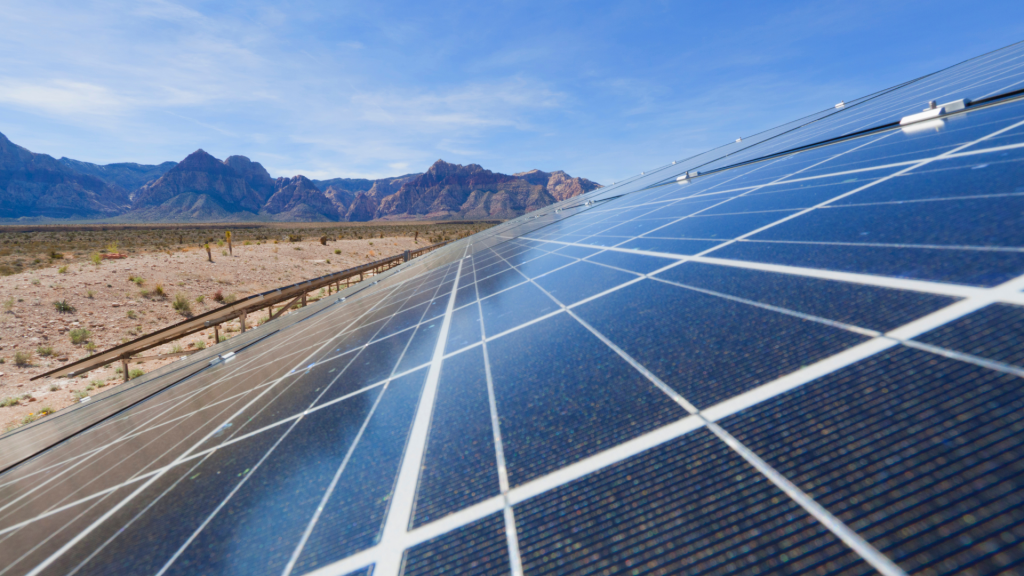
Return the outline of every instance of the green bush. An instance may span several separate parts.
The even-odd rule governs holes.
[[[14,361],[17,366],[25,366],[29,365],[31,358],[30,353],[25,352],[21,351],[17,351],[14,355]]]
[[[131,369],[129,372],[129,378],[132,379],[137,378],[145,374],[144,370],[140,368],[134,368],[136,369]]]
[[[87,341],[91,335],[91,332],[84,328],[76,328],[69,331],[69,336],[73,344],[81,344]]]
[[[7,407],[14,406],[19,404],[19,399],[16,397],[7,397],[0,400],[0,407]]]
[[[73,313],[76,311],[75,307],[70,304],[66,299],[61,299],[63,300],[53,302],[53,306],[58,313]]]
[[[54,351],[52,347],[46,346],[41,346],[36,349],[36,352],[39,356],[46,357],[53,355]]]
[[[191,316],[192,312],[189,299],[188,297],[181,293],[177,293],[174,298],[171,304],[172,308],[183,316]]]

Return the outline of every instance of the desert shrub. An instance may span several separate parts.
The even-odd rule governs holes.
[[[27,415],[21,420],[21,425],[26,425],[31,423],[35,421],[38,417],[33,413],[31,413]]]
[[[177,343],[173,345],[171,352],[174,353],[180,353],[183,351],[181,345]]]
[[[194,344],[197,350],[202,350],[206,348],[206,344],[205,340],[198,340],[194,342]]]
[[[224,298],[222,291],[218,289],[213,295],[213,299],[218,302],[223,302]]]
[[[294,234],[289,234],[288,237],[288,241],[291,242],[297,242],[302,241],[303,237],[300,235]]]
[[[18,366],[25,366],[29,365],[31,358],[30,353],[21,351],[17,351],[14,355],[14,363]]]
[[[41,346],[36,349],[36,352],[39,356],[46,357],[53,355],[54,351],[52,347],[48,346]]]
[[[133,310],[128,310],[126,313],[127,318],[132,319],[136,319],[137,317],[137,313]]]
[[[74,313],[76,309],[65,299],[53,302],[53,306],[58,313]]]
[[[92,353],[97,349],[97,347],[95,343],[90,341],[86,343],[84,347],[87,352]]]
[[[136,369],[131,369],[129,372],[129,378],[132,379],[137,378],[145,374],[144,370],[140,368],[134,368]]]
[[[102,256],[97,252],[93,252],[90,256],[89,258],[92,263],[97,266],[99,266],[102,262]]]
[[[86,293],[87,298],[92,299],[94,298],[95,294],[95,293],[93,290],[89,289]]]
[[[142,277],[132,275],[134,276],[129,276],[129,280],[139,286],[140,286],[144,285],[145,281]]]
[[[229,304],[234,303],[237,299],[237,297],[233,294],[228,294],[223,297],[223,300],[225,304]]]
[[[174,298],[171,304],[171,307],[180,314],[184,316],[190,316],[192,313],[189,298],[182,293],[177,293]]]
[[[41,408],[40,408],[38,412],[37,413],[40,417],[43,416],[54,413],[56,411],[51,407],[45,406]]]
[[[69,336],[73,344],[81,344],[87,341],[91,335],[91,332],[84,328],[76,328],[69,331]]]
[[[13,308],[15,301],[13,297],[9,297],[3,301],[3,307],[6,312],[10,312]]]
[[[64,255],[61,253],[51,250],[49,254],[49,257],[54,260],[64,259]]]
[[[202,304],[203,303],[205,299],[205,295],[198,295],[195,300],[198,304]]]
[[[0,400],[0,407],[6,407],[15,406],[19,404],[19,399],[16,397],[7,397]]]
[[[81,399],[89,396],[88,392],[84,390],[81,390],[77,391],[73,391],[73,396],[77,399]]]
[[[68,270],[68,266],[66,265],[65,265],[58,268],[58,273],[62,274],[66,274]]]
[[[335,249],[334,252],[336,255],[340,255],[341,254],[341,250],[339,249]]]
[[[37,286],[41,284],[41,283],[40,279],[36,278],[35,278],[31,280],[31,284],[32,284]]]
[[[154,297],[163,298],[166,296],[165,291],[161,284],[157,284],[154,289],[153,292]]]

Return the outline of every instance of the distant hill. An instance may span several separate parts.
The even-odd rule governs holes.
[[[34,153],[14,144],[0,133],[0,218],[50,217],[55,218],[98,218],[115,216],[129,209],[129,193],[123,188],[72,168],[48,155]]]
[[[102,165],[33,153],[0,136],[0,218],[102,218],[136,222],[177,221],[354,221],[419,219],[510,218],[601,187],[588,179],[571,177],[561,170],[549,173],[536,170],[510,175],[492,172],[476,164],[460,165],[438,160],[426,172],[376,180],[340,178],[313,181],[301,175],[273,179],[262,165],[243,156],[231,156],[222,161],[200,149],[178,163],[166,162],[155,166],[126,163]]]
[[[159,178],[177,164],[171,161],[165,162],[158,165],[148,165],[133,163],[118,163],[102,165],[79,161],[63,157],[58,162],[78,172],[96,177],[108,183],[117,185],[130,192]]]

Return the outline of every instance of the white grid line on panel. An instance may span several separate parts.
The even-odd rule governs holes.
[[[478,288],[476,303],[479,316],[481,343],[488,397],[488,401],[499,481],[499,487],[501,494],[505,527],[505,532],[512,576],[522,576],[523,571],[514,513],[509,498],[509,484],[500,424],[488,351],[486,330],[483,318],[483,311]]]
[[[464,260],[460,258],[456,276],[443,322],[439,330],[432,361],[424,384],[401,466],[392,494],[380,539],[381,544],[384,548],[375,570],[386,576],[399,573],[405,547],[397,544],[403,540],[408,531],[429,431],[440,375],[441,368],[456,296]]]

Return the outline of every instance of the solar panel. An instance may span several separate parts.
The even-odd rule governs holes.
[[[0,574],[663,574],[668,573],[1001,574],[1021,571],[1024,535],[1024,419],[1024,100],[1014,93],[1024,81],[1020,44],[518,218],[415,260],[188,361],[126,389],[0,438]],[[923,125],[897,124],[932,100],[973,99],[973,105]]]

